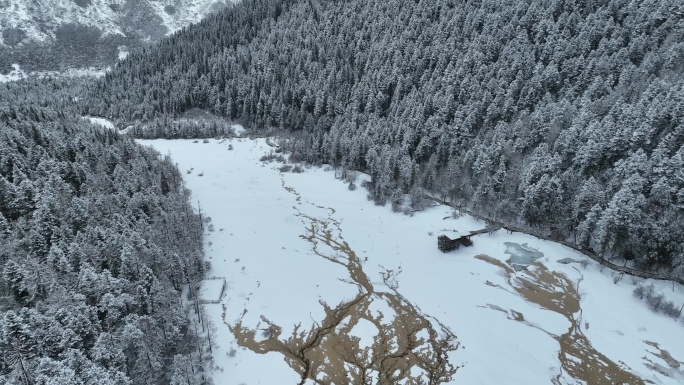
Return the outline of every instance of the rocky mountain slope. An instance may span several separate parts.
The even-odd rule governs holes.
[[[62,70],[66,68],[96,66],[112,63],[123,52],[147,42],[155,41],[180,29],[184,26],[197,22],[207,15],[231,4],[228,0],[44,0],[0,0],[0,72],[8,72],[14,62],[20,64],[24,70]]]

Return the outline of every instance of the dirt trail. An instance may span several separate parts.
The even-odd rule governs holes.
[[[261,354],[272,352],[280,353],[291,368],[301,376],[300,385],[310,381],[316,384],[366,384],[393,385],[399,383],[436,385],[450,381],[457,370],[448,360],[448,354],[458,348],[455,335],[438,321],[424,314],[397,291],[396,273],[389,271],[382,275],[388,291],[377,291],[364,271],[361,261],[348,243],[343,239],[340,222],[332,217],[336,210],[305,202],[297,192],[283,182],[283,187],[296,196],[295,214],[301,219],[307,231],[300,237],[309,242],[315,255],[346,268],[349,276],[348,282],[357,286],[358,295],[333,307],[321,301],[326,316],[307,330],[297,324],[291,336],[282,336],[282,328],[262,316],[262,322],[267,326],[259,339],[256,330],[243,326],[241,321],[229,326],[239,345]],[[377,330],[370,345],[364,345],[359,337],[354,335],[355,326],[359,326],[368,331],[368,322]],[[313,217],[302,212],[302,205],[323,209],[329,212],[326,218]]]
[[[645,381],[628,371],[624,364],[614,362],[594,348],[589,340],[583,333],[581,327],[581,317],[580,296],[578,292],[579,281],[576,286],[564,275],[558,272],[550,271],[543,265],[539,263],[533,263],[534,268],[517,274],[512,268],[499,260],[486,255],[477,255],[476,258],[501,268],[504,272],[510,288],[499,287],[508,291],[512,289],[528,301],[564,316],[571,323],[568,331],[560,336],[552,334],[538,326],[533,326],[525,320],[523,314],[511,309],[512,319],[544,331],[558,341],[560,347],[558,357],[561,364],[561,373],[551,380],[553,384],[562,384],[563,371],[575,379],[588,384],[628,384],[632,385],[645,384]],[[495,305],[487,305],[495,310],[506,311]],[[490,281],[488,285],[493,286]]]

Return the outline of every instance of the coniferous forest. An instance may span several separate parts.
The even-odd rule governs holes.
[[[100,80],[43,79],[0,84],[0,384],[42,385],[63,384],[195,384],[205,382],[202,371],[210,367],[210,343],[198,310],[191,321],[184,293],[203,277],[208,265],[203,261],[202,219],[191,207],[182,176],[170,158],[135,143],[132,138],[185,138],[232,135],[228,122],[241,123],[253,131],[277,131],[292,160],[368,172],[369,200],[399,207],[410,197],[417,205],[423,195],[437,196],[490,219],[548,234],[612,259],[631,261],[636,268],[684,276],[684,5],[681,1],[573,0],[474,1],[246,0],[131,55]],[[127,135],[88,123],[83,114],[111,119],[129,130]],[[187,118],[190,111],[210,112],[215,119],[194,122]]]
[[[198,346],[207,344],[199,340],[181,301],[182,288],[201,279],[206,268],[202,258],[202,233],[200,219],[188,202],[189,194],[175,165],[166,157],[108,129],[92,125],[80,117],[71,100],[77,87],[60,81],[45,80],[0,84],[0,292],[0,384],[77,384],[120,385],[170,383],[194,384],[201,377],[194,374],[204,368]]]
[[[605,257],[633,260],[640,269],[661,269],[680,275],[684,269],[684,29],[684,3],[673,1],[632,2],[624,0],[408,1],[251,0],[243,2],[127,59],[93,87],[86,111],[130,123],[175,117],[192,108],[202,108],[254,128],[278,128],[290,133],[289,149],[301,160],[365,171],[371,175],[370,198],[381,204],[401,202],[406,194],[436,193],[489,218],[554,234],[583,248],[592,248]]]

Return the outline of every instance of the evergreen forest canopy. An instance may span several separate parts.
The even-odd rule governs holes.
[[[202,233],[199,216],[192,211],[180,173],[170,159],[137,144],[132,139],[83,120],[72,102],[75,88],[61,81],[45,80],[0,84],[0,353],[0,384],[32,385],[65,384],[71,385],[197,384],[201,376],[204,345],[180,302],[182,285],[202,279],[205,269],[202,254]]]
[[[574,0],[478,1],[248,0],[181,32],[145,52],[130,56],[94,87],[87,111],[128,122],[158,120],[195,108],[205,109],[255,128],[283,128],[296,134],[290,148],[298,159],[316,163],[324,162],[368,172],[372,177],[370,196],[379,203],[400,202],[405,193],[421,194],[422,188],[449,198],[490,218],[557,233],[583,247],[592,247],[605,256],[634,259],[639,268],[684,272],[684,4],[680,1]]]

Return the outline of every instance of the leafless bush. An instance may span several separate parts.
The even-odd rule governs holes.
[[[618,272],[614,272],[613,274],[612,272],[613,283],[616,284],[622,280],[624,276],[624,273]]]
[[[682,308],[678,307],[674,302],[667,300],[663,294],[656,292],[654,286],[651,284],[646,286],[642,285],[637,286],[633,292],[634,296],[646,301],[647,304],[653,311],[661,313],[676,319],[681,315]]]
[[[346,173],[345,182],[353,183],[357,181],[358,179],[359,173],[356,171],[349,171]]]
[[[276,156],[272,151],[267,154],[263,155],[259,160],[263,162],[270,162],[276,159]]]

